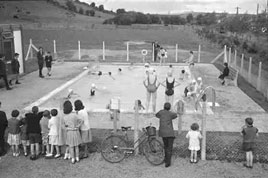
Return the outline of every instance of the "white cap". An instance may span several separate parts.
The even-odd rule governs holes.
[[[144,63],[146,64],[143,66],[148,67],[150,66],[149,63]]]
[[[196,83],[196,80],[193,79],[191,83]]]
[[[202,81],[202,78],[200,77],[197,78],[198,81]]]
[[[92,88],[95,88],[95,84],[93,82],[91,85]]]

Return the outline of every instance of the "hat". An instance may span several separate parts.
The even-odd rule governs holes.
[[[145,63],[144,67],[149,67],[150,66],[149,63]]]
[[[93,82],[91,85],[92,88],[95,88],[96,86]]]
[[[192,83],[196,83],[196,80],[193,79],[191,82]]]

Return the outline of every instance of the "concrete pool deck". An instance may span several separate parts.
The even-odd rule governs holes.
[[[92,128],[105,128],[109,129],[113,128],[109,113],[105,108],[112,96],[120,97],[122,101],[122,110],[129,111],[133,108],[135,99],[141,99],[144,104],[145,102],[145,90],[142,84],[143,75],[139,74],[144,72],[143,66],[139,65],[135,66],[131,73],[134,80],[129,78],[130,74],[125,75],[124,72],[128,71],[128,65],[112,64],[114,65],[101,64],[101,69],[111,71],[116,80],[114,80],[107,76],[103,76],[99,77],[86,75],[69,87],[73,89],[78,95],[74,96],[71,100],[82,99],[89,110],[91,124]],[[233,86],[221,86],[217,79],[219,72],[212,64],[196,64],[194,71],[194,76],[202,76],[205,86],[212,86],[216,91],[216,101],[219,105],[212,114],[207,114],[207,130],[212,131],[216,131],[239,132],[244,123],[244,119],[247,117],[253,117],[255,126],[262,132],[268,132],[268,125],[267,121],[268,115],[263,109],[237,87]],[[191,123],[196,122],[201,125],[201,119],[202,117],[200,109],[195,113],[191,103],[186,103],[186,114],[183,115],[183,130],[189,130]],[[68,88],[66,88],[57,95],[54,96],[45,103],[40,106],[43,108],[58,108],[60,99],[68,94]],[[118,123],[118,126],[134,126],[134,116],[132,112],[126,112],[122,111],[120,115],[121,118]],[[151,123],[158,128],[158,120],[151,114],[140,114],[140,127],[143,127]],[[158,90],[157,110],[162,109],[164,101],[164,88],[162,87]],[[169,66],[154,66],[156,69],[161,82],[165,77],[168,67]],[[89,88],[93,82],[101,89],[93,99],[89,95]],[[175,98],[180,98],[180,94],[183,90],[188,81],[179,86],[175,91]],[[183,66],[187,70],[186,65],[174,64],[174,68],[180,70]],[[118,74],[117,72],[119,65],[122,69],[122,74]],[[174,120],[174,128],[177,129],[177,120]],[[102,99],[97,96],[102,94]]]

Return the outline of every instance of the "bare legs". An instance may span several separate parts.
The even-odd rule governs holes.
[[[146,94],[147,98],[146,96],[146,112],[148,112],[151,98],[152,98],[152,107],[154,113],[156,110],[156,106],[157,92],[152,93],[148,92]]]
[[[246,165],[251,168],[253,167],[253,155],[252,151],[248,151],[247,153],[246,151]]]
[[[73,165],[75,162],[75,161],[79,162],[79,147],[77,146],[73,147],[69,147],[70,152]]]
[[[192,163],[196,163],[197,161],[197,151],[195,150],[191,150],[190,162]]]

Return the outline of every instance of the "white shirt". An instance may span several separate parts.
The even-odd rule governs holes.
[[[89,130],[90,128],[90,126],[88,114],[86,108],[85,108],[81,110],[77,112],[77,113],[79,117],[79,118],[83,120],[83,124],[81,126],[81,130]]]
[[[49,134],[47,135],[58,135],[59,125],[59,118],[55,117],[51,117],[51,118],[48,123],[48,127],[50,130],[49,129]]]

